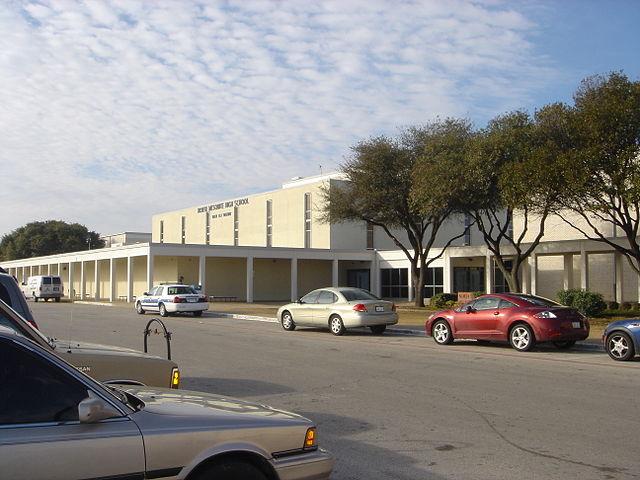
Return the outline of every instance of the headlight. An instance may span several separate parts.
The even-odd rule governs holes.
[[[557,316],[551,311],[543,311],[533,315],[536,318],[557,318]]]

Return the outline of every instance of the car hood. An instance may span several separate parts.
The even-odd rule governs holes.
[[[244,417],[251,419],[255,422],[255,418],[260,418],[304,424],[311,424],[310,420],[300,415],[257,403],[250,402],[230,397],[200,392],[136,386],[119,386],[120,389],[129,393],[143,401],[145,405],[143,411],[147,413],[177,417],[191,418],[216,417],[217,421],[236,423]]]
[[[93,343],[58,339],[53,339],[53,343],[55,347],[55,352],[61,352],[94,354],[98,353],[108,355],[125,355],[128,357],[136,356],[141,357],[150,357],[161,358],[154,355],[147,354],[134,349],[110,345],[97,344]]]
[[[636,327],[640,328],[640,319],[636,318],[634,319],[627,319],[623,320],[615,321],[607,325],[606,329],[608,330],[615,327]]]

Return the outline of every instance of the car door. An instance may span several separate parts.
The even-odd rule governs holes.
[[[299,302],[292,309],[295,324],[313,326],[313,312],[317,305],[317,300],[321,291],[317,290],[309,293],[301,298]]]
[[[313,310],[313,321],[314,325],[319,326],[326,327],[328,324],[329,317],[334,309],[335,304],[338,299],[337,295],[332,292],[327,290],[323,290],[318,297],[316,306]]]
[[[496,334],[496,327],[500,310],[499,311],[500,298],[492,296],[484,296],[477,299],[460,313],[456,315],[456,321],[457,329],[459,333],[473,337],[486,336],[492,336]]]
[[[0,356],[3,360],[0,364],[0,468],[2,478],[21,478],[33,480],[69,480],[95,478],[143,478],[145,464],[142,437],[135,423],[126,416],[92,423],[79,423],[77,404],[88,396],[89,386],[52,361],[50,357],[21,343],[2,337],[0,341]]]
[[[148,296],[143,301],[144,308],[150,310],[154,311],[158,311],[159,307],[159,301],[161,297],[163,290],[163,286],[158,286],[151,289]]]

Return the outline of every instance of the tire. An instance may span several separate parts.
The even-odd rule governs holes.
[[[340,336],[344,334],[346,330],[343,322],[341,318],[337,315],[333,315],[329,320],[329,327],[332,334],[336,336]]]
[[[527,324],[520,323],[513,326],[509,333],[509,344],[516,350],[522,352],[530,351],[535,346],[536,342],[532,329]]]
[[[136,305],[136,312],[141,315],[143,315],[145,314],[145,310],[142,307],[141,302],[137,302]]]
[[[376,325],[370,327],[371,332],[375,335],[380,335],[384,333],[386,329],[387,326],[385,325]]]
[[[453,339],[451,328],[447,321],[443,320],[437,320],[433,325],[431,331],[432,336],[435,342],[440,345],[448,345],[452,343]]]
[[[34,302],[38,302],[38,298],[34,293],[33,300],[34,298]]]
[[[164,304],[161,303],[159,306],[159,313],[161,317],[167,317],[168,315],[168,313]]]
[[[202,316],[203,311],[199,310],[200,311],[196,311],[192,312],[194,317],[198,317]]]
[[[574,340],[571,340],[567,341],[559,341],[553,342],[554,346],[555,346],[559,349],[563,350],[567,350],[571,348],[575,345],[576,341]]]
[[[288,311],[284,311],[281,316],[281,325],[283,329],[287,331],[291,331],[295,330],[296,326],[292,316],[290,312]]]
[[[615,331],[607,336],[605,346],[607,353],[613,360],[620,361],[630,361],[635,355],[635,350],[633,342],[631,338],[627,333],[620,331]]]
[[[55,297],[55,301],[56,303],[60,302],[60,297]]]
[[[223,460],[214,464],[198,473],[193,480],[268,480],[264,472],[257,467],[249,463],[234,459]]]

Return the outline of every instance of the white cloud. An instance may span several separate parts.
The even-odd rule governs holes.
[[[0,164],[3,174],[0,235],[31,221],[58,218],[82,223],[102,233],[129,230],[149,230],[151,214],[276,188],[289,177],[335,170],[356,140],[380,133],[395,133],[397,127],[449,115],[466,116],[481,123],[507,108],[517,108],[531,100],[529,90],[540,88],[549,71],[526,39],[533,23],[505,3],[418,1],[396,2],[347,1],[313,2],[281,1],[230,2],[144,1],[61,1],[3,2],[0,6]]]

